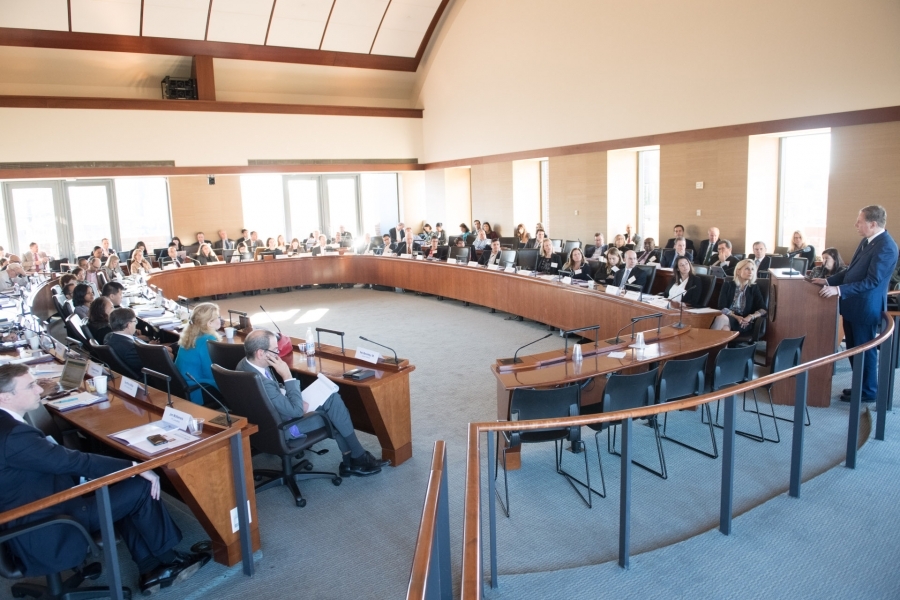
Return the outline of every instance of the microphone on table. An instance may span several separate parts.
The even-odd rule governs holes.
[[[643,301],[643,286],[635,284],[630,284],[626,283],[623,287],[632,291],[639,291],[639,301]]]
[[[393,353],[394,357],[393,359],[384,359],[384,363],[391,363],[399,366],[399,360],[398,360],[396,352],[391,348],[382,344],[373,341],[369,339],[362,336],[358,338],[368,342],[389,350]]]
[[[209,397],[213,399],[224,411],[226,420],[228,427],[232,427],[232,422],[230,416],[230,412],[226,406],[213,394],[202,384],[194,378],[191,374],[186,372],[185,376],[198,385],[201,390]]]
[[[553,335],[552,333],[549,333],[544,336],[526,344],[516,350],[512,359],[499,359],[498,363],[502,365],[514,364],[521,363],[522,359],[517,359],[518,352],[527,347],[549,337]]]
[[[685,326],[683,322],[683,318],[684,302],[682,301],[678,304],[680,304],[680,309],[679,322],[672,327],[675,329],[683,329]],[[685,289],[671,298],[669,298],[669,303],[675,298],[681,297],[698,286],[694,285]]]
[[[645,315],[631,318],[631,322],[627,325],[621,328],[617,333],[614,343],[618,343],[620,333],[629,327],[632,327],[632,334],[631,336],[634,340],[634,333],[633,328],[635,323],[645,319],[654,318],[661,319],[663,315],[662,313],[652,313],[654,314]]]

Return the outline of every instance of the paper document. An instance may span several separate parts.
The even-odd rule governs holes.
[[[319,373],[315,382],[314,382],[301,391],[303,401],[308,404],[307,411],[313,411],[317,409],[334,393],[338,391],[338,386],[325,376]]]
[[[30,371],[33,377],[38,378],[44,378],[57,377],[61,375],[63,371],[64,365],[54,362],[50,362],[44,364],[36,365],[30,368]]]
[[[198,440],[198,438],[178,429],[176,425],[162,421],[158,421],[112,434],[110,437],[142,452],[149,454],[154,454],[181,446]],[[159,434],[166,439],[166,443],[155,445],[146,438]]]
[[[696,314],[703,314],[716,313],[720,311],[718,309],[708,308],[693,308],[691,309],[686,309],[685,312]]]
[[[77,394],[68,396],[63,398],[47,402],[47,405],[54,407],[61,412],[65,412],[74,409],[102,402],[108,399],[104,396],[100,396],[87,392],[82,392]]]
[[[626,352],[622,351],[614,351],[616,352],[611,352],[606,355],[610,358],[617,359],[625,358],[624,357],[626,356]]]
[[[165,309],[161,307],[149,307],[145,308],[136,308],[135,311],[137,316],[143,318],[148,317],[161,316],[165,313]]]

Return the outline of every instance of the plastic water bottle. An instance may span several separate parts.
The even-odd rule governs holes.
[[[308,327],[305,338],[306,346],[306,352],[307,356],[315,355],[315,343],[313,337],[313,333],[311,327]]]

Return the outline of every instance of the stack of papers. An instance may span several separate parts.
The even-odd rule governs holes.
[[[199,439],[179,429],[174,424],[163,421],[158,421],[131,429],[118,432],[109,436],[114,439],[147,454],[154,454],[193,442]],[[165,437],[167,442],[156,446],[146,438],[158,435]]]
[[[307,410],[311,412],[317,409],[333,394],[339,390],[338,386],[320,372],[315,382],[303,389],[301,393],[303,401],[308,404]]]
[[[165,309],[161,307],[150,306],[152,307],[143,307],[135,309],[136,315],[141,318],[144,318],[164,315]]]
[[[47,402],[46,404],[53,407],[59,411],[64,412],[102,402],[107,401],[107,397],[94,394],[87,392],[82,392],[77,394],[68,396],[63,398]]]
[[[181,325],[181,319],[172,313],[166,313],[160,316],[148,317],[144,319],[148,324],[158,327],[164,327],[168,325]]]
[[[30,370],[33,377],[38,378],[46,378],[57,377],[61,375],[65,365],[54,362],[49,362],[47,363],[33,366]]]

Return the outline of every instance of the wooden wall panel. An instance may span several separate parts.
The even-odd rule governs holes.
[[[887,209],[888,217],[887,227],[896,240],[900,229],[900,147],[900,122],[832,128],[831,159],[826,238],[826,246],[838,248],[845,261],[849,262],[860,239],[854,227],[859,210],[865,206],[873,204],[881,204]]]
[[[666,145],[661,146],[660,167],[660,237],[667,239],[675,223],[682,223],[687,229],[686,235],[697,243],[707,237],[707,228],[715,226],[721,230],[721,237],[732,241],[735,253],[743,253],[746,234],[748,166],[748,137],[740,137],[690,143]],[[695,183],[702,181],[704,185],[703,189],[696,189]]]
[[[592,243],[595,232],[607,232],[607,152],[592,153],[550,157],[549,163],[550,211],[549,227],[551,236],[569,239],[581,239],[585,244]]]
[[[194,242],[198,231],[203,231],[208,241],[218,240],[217,231],[224,227],[231,239],[237,239],[243,226],[243,217],[240,182],[240,175],[221,175],[216,177],[216,185],[209,185],[206,176],[169,177],[169,185],[174,233],[187,245]]]
[[[503,236],[510,236],[514,235],[513,210],[513,169],[512,162],[503,162],[472,166],[471,171],[472,217],[483,222],[487,221],[491,223],[493,229]]]

